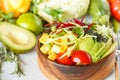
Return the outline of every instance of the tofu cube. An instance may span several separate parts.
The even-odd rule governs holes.
[[[56,45],[53,45],[52,49],[51,50],[56,53],[60,53],[60,46]]]
[[[40,49],[44,54],[48,54],[47,53],[50,49],[47,45],[43,45]]]
[[[50,49],[48,52],[48,55],[55,53]]]
[[[48,55],[48,59],[52,60],[53,61],[56,59],[57,55],[57,54],[53,52],[54,53],[52,53]]]
[[[60,53],[65,53],[67,51],[68,45],[62,45],[60,48]]]
[[[44,34],[40,37],[39,42],[44,44],[49,37],[48,33],[42,33]]]

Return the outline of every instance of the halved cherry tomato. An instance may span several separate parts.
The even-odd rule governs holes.
[[[120,0],[109,0],[111,12],[112,14],[115,18],[116,19],[119,21],[120,21]]]
[[[75,64],[72,60],[72,59],[66,56],[62,58],[60,58],[63,54],[62,53],[58,53],[57,55],[56,62],[60,63],[61,64],[70,65],[74,65]]]
[[[76,65],[84,65],[91,64],[91,59],[90,55],[86,52],[81,50],[78,50],[74,52],[71,57],[72,61],[76,63]]]

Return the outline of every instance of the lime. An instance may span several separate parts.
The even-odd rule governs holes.
[[[43,31],[42,23],[41,19],[40,19],[35,15],[31,13],[26,13],[24,14],[23,14],[17,19],[16,24],[17,24],[22,27],[33,32],[33,33],[38,34]]]

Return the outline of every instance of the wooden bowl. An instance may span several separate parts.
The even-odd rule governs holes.
[[[38,62],[40,70],[41,70],[46,77],[50,80],[103,80],[112,72],[115,62],[115,51],[108,56],[96,63],[95,64],[75,66],[63,65],[56,62],[54,62],[48,59],[47,56],[44,55],[40,50],[40,44],[38,39],[37,41],[36,48],[38,56]]]

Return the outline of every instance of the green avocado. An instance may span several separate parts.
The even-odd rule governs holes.
[[[90,54],[92,57],[92,61],[95,62],[99,60],[100,58],[99,53],[100,55],[100,53],[103,49],[105,45],[105,43],[101,42],[96,42],[94,46],[93,47],[93,48],[90,53]]]
[[[88,37],[86,38],[85,38],[82,40],[81,41],[79,44],[79,50],[83,50],[89,53],[91,52],[91,50],[93,47],[95,43],[96,42],[92,39],[94,38]]]
[[[112,39],[110,39],[106,42],[108,43],[105,43],[104,49],[101,51],[99,56],[101,57],[106,54],[107,50],[108,51],[112,44]]]
[[[29,31],[14,24],[6,22],[0,22],[0,40],[6,47],[7,48],[14,52],[15,53],[23,53],[31,49],[35,46],[36,42],[36,37],[33,33]]]
[[[102,57],[103,58],[107,56],[113,52],[114,52],[114,51],[117,47],[117,42],[115,40],[109,49]]]

